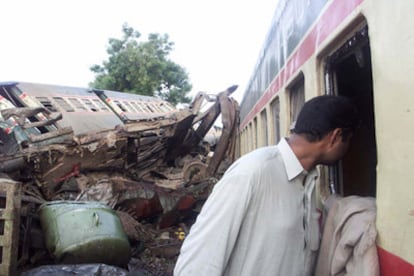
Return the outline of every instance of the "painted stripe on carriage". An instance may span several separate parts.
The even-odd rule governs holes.
[[[377,248],[378,250],[378,254],[380,266],[380,275],[383,276],[407,275],[414,275],[414,265],[393,254],[378,246]]]
[[[349,0],[345,1],[341,0],[334,0],[324,12],[320,19],[316,23],[295,52],[291,56],[283,69],[281,69],[270,85],[240,125],[241,131],[247,124],[269,101],[280,89],[291,76],[296,73],[303,64],[314,54],[316,49],[335,29],[339,24],[361,4],[365,0]]]

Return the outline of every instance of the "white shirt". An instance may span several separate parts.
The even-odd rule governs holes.
[[[285,276],[310,275],[313,265],[313,252],[318,249],[319,243],[318,214],[315,207],[314,191],[315,181],[317,174],[315,169],[308,174],[303,168],[286,141],[282,139],[278,145],[258,149],[242,157],[231,166],[219,182],[215,186],[211,194],[207,200],[184,242],[173,274],[177,276],[192,275],[249,275],[281,275]]]

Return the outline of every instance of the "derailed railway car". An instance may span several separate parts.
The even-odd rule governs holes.
[[[43,107],[52,113],[57,112],[63,115],[59,123],[63,127],[72,127],[75,135],[82,134],[87,132],[105,129],[112,128],[129,120],[150,119],[168,115],[176,109],[170,104],[158,98],[115,91],[102,90],[64,86],[21,82],[9,82],[7,83],[0,83],[2,97],[9,100],[14,105],[20,107]]]
[[[239,142],[241,155],[263,146],[276,144],[282,137],[288,134],[303,103],[313,97],[326,94],[347,96],[354,102],[359,110],[361,125],[354,135],[350,151],[337,166],[319,168],[320,174],[319,197],[323,199],[334,193],[343,196],[375,197],[377,208],[377,245],[381,275],[414,275],[414,242],[410,235],[414,230],[414,194],[412,169],[414,165],[414,133],[412,129],[414,99],[412,75],[413,71],[414,43],[412,39],[414,32],[414,21],[410,13],[414,8],[414,2],[409,1],[337,0],[280,0],[264,45],[242,101],[240,113],[241,119]]]

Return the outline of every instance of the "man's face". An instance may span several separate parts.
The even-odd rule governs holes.
[[[351,133],[346,139],[342,139],[342,135],[339,136],[332,145],[332,146],[328,152],[327,152],[323,161],[324,166],[325,165],[332,165],[334,164],[341,159],[342,159],[347,152],[350,146],[352,135]]]

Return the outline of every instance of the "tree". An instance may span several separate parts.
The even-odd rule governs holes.
[[[107,50],[109,57],[108,61],[103,61],[102,65],[94,65],[89,69],[96,74],[95,79],[89,86],[99,89],[119,91],[159,97],[175,105],[178,103],[187,103],[192,100],[186,95],[192,89],[186,70],[168,58],[174,44],[170,42],[167,34],[162,35],[155,33],[148,34],[148,41],[138,42],[141,34],[126,24],[122,25],[123,39],[110,38]]]

